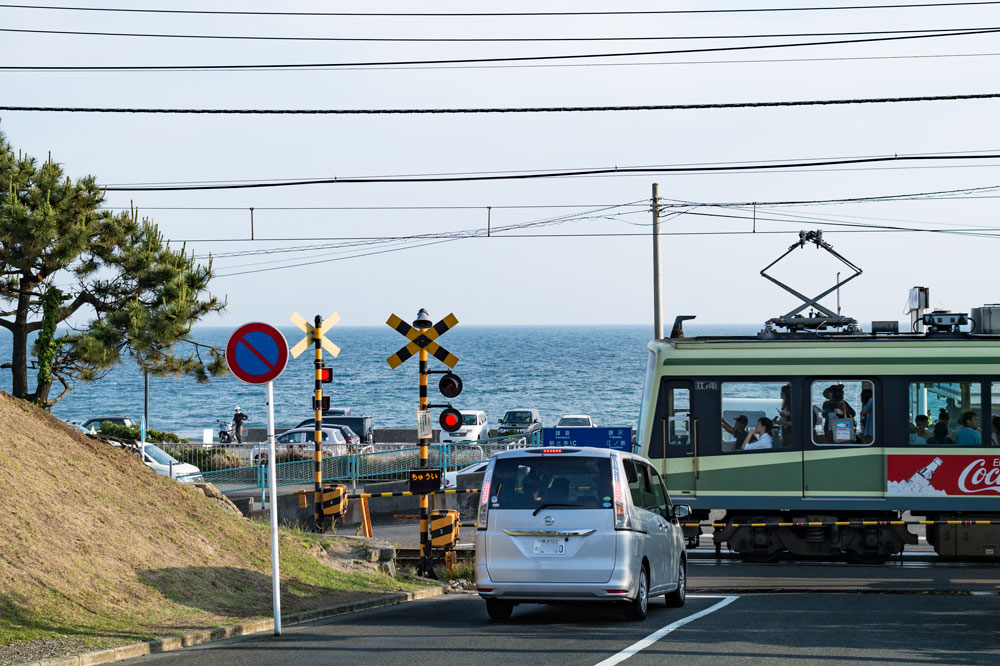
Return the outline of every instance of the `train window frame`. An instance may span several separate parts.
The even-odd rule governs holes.
[[[991,380],[984,383],[989,384],[990,390],[989,395],[991,400],[987,404],[990,409],[991,438],[989,446],[995,447],[1000,446],[1000,414],[1000,380]],[[994,424],[996,424],[997,428],[993,428]],[[984,426],[984,437],[985,435],[985,424]]]
[[[982,417],[986,412],[983,407],[992,408],[992,387],[999,383],[981,376],[938,376],[913,376],[905,378],[904,391],[906,407],[903,413],[907,429],[907,441],[905,446],[916,448],[933,448],[938,447],[979,449],[989,447],[991,430],[987,431],[988,421]],[[914,384],[970,384],[968,408],[963,411],[975,411],[979,418],[979,444],[957,443],[957,434],[962,428],[959,421],[953,428],[949,428],[946,437],[952,440],[951,442],[929,442],[919,443],[915,441],[913,435],[920,435],[915,432],[910,432],[910,427],[915,424],[915,414],[913,410],[913,388]],[[972,387],[975,383],[979,385],[979,402],[972,400]],[[933,430],[936,420],[930,420],[927,430],[928,438],[933,435]],[[958,422],[964,412],[959,408],[955,411],[959,416]]]
[[[726,421],[726,412],[727,387],[735,385],[776,385],[778,398],[747,398],[743,396],[727,396],[731,400],[773,400],[776,413],[772,421],[772,447],[757,449],[742,449],[739,442],[727,442],[726,437],[731,434],[724,425],[719,427],[719,453],[725,455],[762,453],[794,450],[796,432],[793,428],[795,400],[795,383],[792,378],[772,377],[738,377],[723,379],[719,382],[720,386],[717,401],[721,420]],[[754,418],[748,418],[747,432],[752,432],[759,419],[754,410],[744,408],[731,410],[735,420],[735,412],[743,411],[754,413]],[[765,408],[758,412],[763,415],[769,415]],[[783,391],[787,391],[787,403],[783,403],[786,399],[783,395]],[[780,439],[781,445],[776,445]],[[780,436],[775,435],[780,432]]]
[[[695,419],[693,413],[696,392],[694,383],[688,380],[671,377],[662,377],[660,384],[650,438],[650,443],[646,455],[649,460],[663,460],[693,456],[694,423]]]
[[[815,376],[807,378],[804,384],[808,417],[810,422],[809,433],[809,442],[814,448],[863,448],[881,445],[879,435],[884,407],[885,395],[876,376]],[[865,384],[870,385],[872,392],[872,413],[875,417],[872,423],[871,441],[856,441],[865,437],[864,432],[865,427],[861,422],[864,405],[852,406],[850,402],[847,403],[853,412],[850,425],[846,427],[855,441],[817,441],[817,428],[821,427],[824,436],[829,432],[826,428],[826,420],[822,421],[822,426],[817,421],[817,415],[822,415],[824,406],[830,399],[817,403],[815,389],[819,389],[819,399],[825,398],[827,389],[837,385],[845,385],[849,383],[857,383],[861,386],[858,392],[859,396],[866,388]],[[839,423],[848,419],[838,419]],[[860,396],[856,402],[861,403]]]

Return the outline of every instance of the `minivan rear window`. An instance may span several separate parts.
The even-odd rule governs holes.
[[[612,508],[612,489],[610,459],[605,457],[563,456],[497,458],[494,470],[490,502],[492,509],[533,509],[543,505],[559,505],[559,509],[579,509]]]

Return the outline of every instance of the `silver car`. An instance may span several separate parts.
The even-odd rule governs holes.
[[[516,604],[596,601],[621,603],[627,619],[643,620],[646,616],[650,596],[665,595],[668,606],[683,606],[686,594],[686,564],[685,539],[678,521],[691,513],[686,505],[673,506],[658,472],[641,456],[611,450],[581,447],[515,449],[495,454],[486,470],[480,498],[476,544],[476,578],[478,594],[484,599],[491,620],[508,619]]]

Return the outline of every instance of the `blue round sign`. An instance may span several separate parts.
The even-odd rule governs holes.
[[[245,382],[253,384],[262,384],[273,380],[284,370],[288,357],[288,347],[283,335],[275,327],[262,323],[257,322],[245,324],[238,328],[230,338],[226,348],[226,363],[235,376]]]

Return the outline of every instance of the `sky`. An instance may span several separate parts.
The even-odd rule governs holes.
[[[213,264],[212,293],[227,301],[226,311],[201,323],[234,326],[253,320],[284,326],[294,311],[308,318],[338,312],[343,326],[381,325],[392,312],[410,321],[422,307],[436,320],[453,311],[461,322],[476,325],[653,324],[650,192],[655,181],[664,205],[661,246],[664,321],[692,313],[703,323],[756,323],[787,312],[798,302],[758,274],[795,242],[801,229],[824,229],[824,239],[864,272],[839,292],[843,312],[860,320],[901,319],[909,287],[928,286],[932,306],[959,311],[1000,300],[995,275],[1000,242],[994,230],[975,235],[942,232],[997,227],[995,191],[931,200],[776,206],[773,202],[853,198],[1000,186],[999,159],[751,172],[648,174],[482,182],[337,184],[209,191],[108,192],[106,207],[136,205],[174,244]],[[817,158],[991,152],[998,148],[998,99],[889,104],[577,113],[404,115],[152,115],[0,111],[0,129],[14,147],[42,159],[51,154],[74,179],[92,173],[102,185],[557,170],[562,169],[807,160]],[[467,67],[313,68],[302,71],[0,71],[0,105],[145,108],[352,109],[455,108],[690,104],[998,93],[995,34],[857,44]],[[539,42],[418,42],[223,40],[0,32],[0,66],[100,66],[319,63],[477,58],[699,48],[859,37],[735,38],[746,35],[1000,27],[1000,4],[930,8],[599,16],[382,17],[186,15],[0,8],[0,29],[90,32],[369,38],[670,37],[728,35],[730,39]],[[477,12],[705,9],[891,4],[872,0],[775,0],[690,2],[379,2],[241,2],[239,9],[260,11]],[[823,251],[809,246],[793,252],[772,272],[804,293],[814,296],[850,270]],[[60,6],[232,10],[231,2],[56,1]],[[412,237],[468,231],[461,240]],[[755,209],[703,205],[760,201]],[[515,229],[504,228],[545,220],[551,224]],[[903,233],[882,226],[936,230]]]

